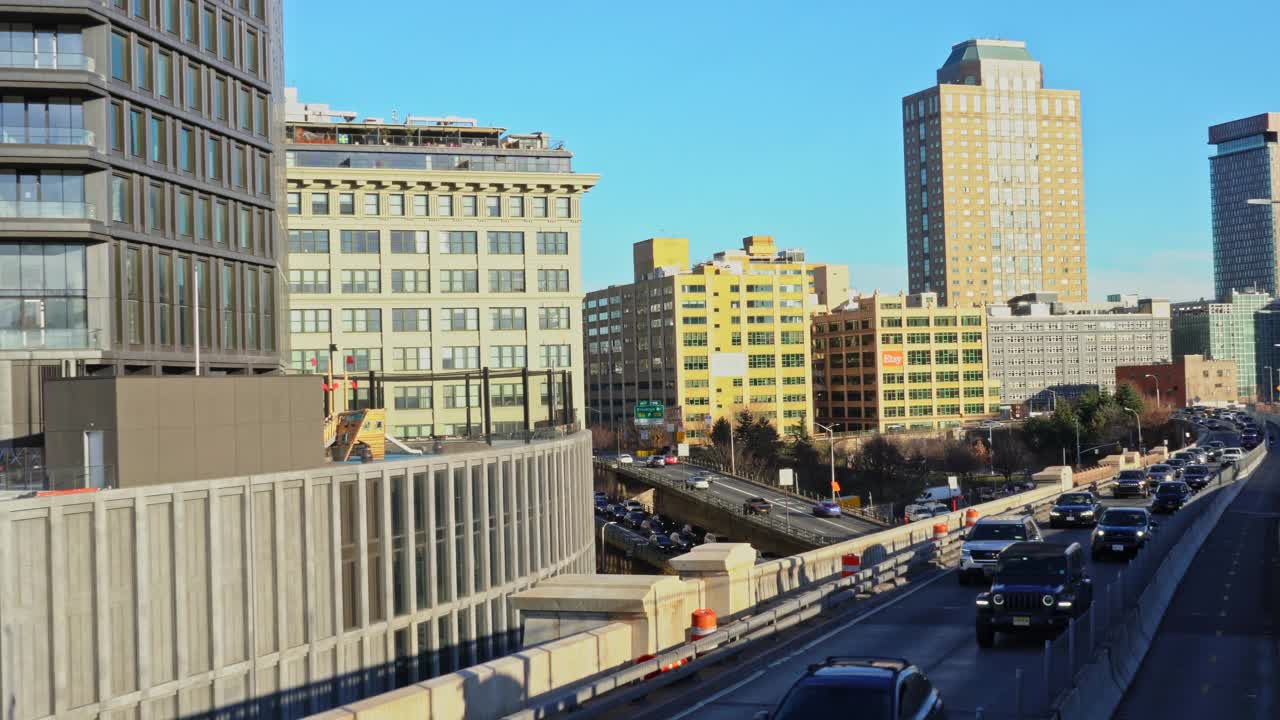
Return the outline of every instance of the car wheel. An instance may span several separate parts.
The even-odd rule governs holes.
[[[994,646],[996,639],[996,632],[990,626],[984,625],[978,625],[976,629],[976,637],[977,643],[980,648],[990,648]]]

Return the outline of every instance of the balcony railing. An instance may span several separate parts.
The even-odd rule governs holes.
[[[43,144],[66,145],[94,145],[94,134],[91,130],[71,128],[35,128],[22,126],[12,127],[0,126],[0,143],[7,144]]]
[[[71,53],[59,53],[24,51],[7,51],[0,51],[0,68],[75,70],[93,72],[95,68],[94,58],[87,55]]]
[[[96,207],[90,203],[65,201],[0,201],[0,218],[65,219],[96,219]]]
[[[87,328],[71,329],[35,328],[37,329],[0,329],[0,350],[22,350],[36,348],[78,349],[90,348],[90,332]]]

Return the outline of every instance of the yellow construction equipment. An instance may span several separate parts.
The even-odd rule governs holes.
[[[360,410],[346,411],[337,414],[336,434],[331,449],[333,460],[345,463],[354,452],[365,461],[376,461],[385,459],[386,443],[385,410],[380,407]]]

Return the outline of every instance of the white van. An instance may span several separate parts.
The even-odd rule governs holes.
[[[915,504],[925,504],[939,502],[948,504],[954,499],[958,499],[961,495],[958,488],[954,489],[948,486],[939,486],[927,488],[912,502]]]

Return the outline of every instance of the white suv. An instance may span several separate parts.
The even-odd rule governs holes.
[[[979,519],[975,525],[969,529],[962,547],[958,576],[960,584],[966,585],[972,577],[986,577],[994,572],[1000,552],[1014,543],[1024,541],[1043,542],[1043,537],[1033,517],[1028,515],[1017,517],[989,517]]]

